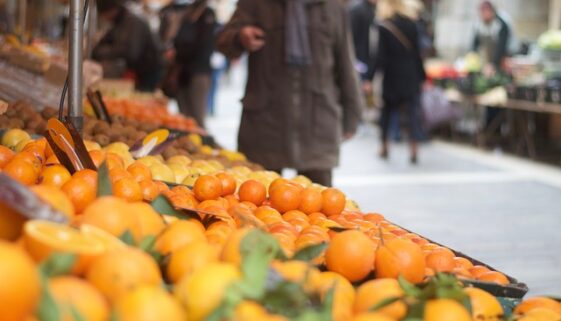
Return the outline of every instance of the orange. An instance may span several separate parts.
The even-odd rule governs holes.
[[[138,182],[146,180],[152,180],[152,175],[149,167],[139,162],[134,162],[134,163],[128,166],[127,168],[127,172],[131,174],[134,179]]]
[[[556,312],[550,309],[539,307],[538,307],[529,311],[519,318],[516,320],[523,321],[556,321],[561,320],[561,313]]]
[[[354,312],[357,314],[368,312],[373,306],[385,300],[392,298],[402,298],[404,293],[396,279],[389,279],[378,279],[369,281],[359,286],[356,292],[356,296],[354,306]],[[375,312],[377,312],[393,319],[400,320],[404,318],[407,311],[407,307],[403,301],[397,301]]]
[[[250,179],[241,184],[238,192],[240,201],[243,202],[249,202],[254,204],[259,207],[266,199],[267,190],[263,184],[255,180]]]
[[[426,266],[432,269],[437,272],[450,272],[456,267],[453,254],[451,257],[447,252],[437,250],[433,250],[432,252],[427,255],[425,259],[426,261]]]
[[[124,161],[123,160],[120,156],[116,154],[111,152],[107,152],[105,156],[105,159],[107,166],[108,169],[111,170],[115,168],[125,169]]]
[[[70,219],[75,215],[74,205],[68,197],[58,188],[54,186],[44,185],[37,185],[30,188],[41,200],[47,203]]]
[[[106,321],[109,317],[109,305],[101,293],[93,286],[80,278],[69,276],[61,276],[50,279],[48,285],[55,301],[61,313],[61,321],[75,321],[70,310],[71,305],[85,320],[92,321]]]
[[[191,274],[197,270],[203,268],[209,264],[218,261],[219,254],[216,248],[205,241],[197,241],[186,245],[172,252],[167,267],[167,278],[173,283],[177,283],[183,276]]]
[[[40,175],[38,179],[38,184],[50,185],[55,186],[60,188],[63,184],[70,180],[71,176],[70,172],[62,165],[52,165],[44,168]]]
[[[353,230],[349,230],[337,234],[332,238],[326,251],[325,256],[326,263],[328,270],[339,273],[352,282],[358,281],[363,279],[373,270],[375,258],[375,245],[364,233]]]
[[[72,202],[74,206],[76,213],[80,213],[90,204],[96,199],[97,191],[97,183],[93,185],[87,181],[78,177],[72,177],[72,178],[63,185],[62,185],[61,189],[69,198]]]
[[[346,196],[342,192],[337,189],[333,188],[327,188],[322,193],[322,212],[328,216],[334,215],[338,215],[344,210],[346,202]]]
[[[47,158],[44,165],[46,166],[53,165],[59,165],[61,164],[56,155],[51,155],[51,156]]]
[[[310,214],[316,212],[320,212],[322,208],[323,198],[321,192],[315,188],[309,187],[304,189],[301,193],[301,201],[300,205],[298,209],[306,214]]]
[[[241,264],[242,257],[240,251],[240,244],[242,240],[247,234],[251,230],[247,228],[244,228],[236,230],[230,234],[226,243],[222,250],[221,255],[221,261],[232,263],[238,266]]]
[[[144,180],[139,182],[139,185],[142,193],[143,199],[147,201],[151,201],[157,197],[160,193],[158,186],[156,183],[150,180]]]
[[[118,299],[115,305],[115,315],[118,320],[123,321],[151,321],[155,320],[178,321],[186,321],[185,314],[179,302],[173,298],[170,294],[160,287],[154,286],[141,286],[131,290]]]
[[[162,282],[161,274],[158,266],[154,260],[147,254],[139,249],[129,247],[125,249],[110,251],[102,255],[93,261],[88,270],[86,276],[87,281],[97,288],[106,298],[113,302],[131,289],[143,285],[160,286]]]
[[[283,214],[282,216],[284,220],[289,221],[293,219],[301,219],[307,221],[309,221],[309,217],[303,212],[299,210],[292,210],[294,211],[289,211]]]
[[[368,312],[370,313],[365,313],[354,316],[350,321],[393,321],[394,319],[389,318],[386,316],[382,314],[375,312]]]
[[[127,171],[125,169],[119,168],[114,168],[109,171],[109,177],[111,182],[114,183],[119,180],[124,178],[128,178],[133,179],[132,175]]]
[[[482,274],[477,278],[478,280],[483,281],[501,284],[502,285],[506,285],[510,283],[510,282],[507,277],[503,274],[499,272],[495,271],[490,271]]]
[[[335,321],[346,321],[352,318],[353,312],[353,305],[355,298],[355,292],[351,283],[344,277],[337,273],[327,271],[316,274],[311,274],[310,277],[306,283],[306,287],[311,289],[320,294],[321,299],[324,299],[329,290],[334,289],[332,314]]]
[[[114,195],[130,202],[138,202],[143,200],[143,196],[141,188],[139,184],[132,178],[122,178],[114,183],[112,187]]]
[[[97,172],[89,169],[84,169],[73,174],[72,178],[83,180],[89,184],[94,185],[97,187],[97,183],[98,177]]]
[[[98,169],[105,159],[105,152],[101,150],[92,150],[88,152],[94,164]]]
[[[27,218],[20,213],[8,207],[2,203],[0,203],[0,239],[11,241],[15,241],[21,234],[22,229],[25,222]]]
[[[363,216],[363,219],[374,223],[377,223],[385,219],[383,215],[376,213],[368,213]]]
[[[280,177],[272,181],[268,188],[268,194],[270,195],[275,188],[282,185],[289,184],[290,184],[290,181],[284,178]]]
[[[408,240],[398,239],[385,240],[378,249],[376,253],[376,260],[375,264],[376,276],[379,278],[396,278],[401,275],[410,282],[415,283],[419,283],[424,279],[425,273],[425,259],[421,248],[416,244]]]
[[[467,259],[463,257],[454,257],[455,266],[464,268],[468,270],[474,266],[472,262]]]
[[[237,183],[235,179],[230,175],[226,173],[222,172],[215,175],[221,181],[222,187],[222,192],[221,196],[226,196],[231,195],[235,193],[237,187]]]
[[[86,224],[83,224],[79,226],[80,233],[88,237],[95,239],[100,242],[101,242],[107,252],[109,250],[122,249],[128,247],[125,243],[115,236],[104,230],[94,226]]]
[[[40,172],[41,168],[43,164],[43,160],[42,156],[37,153],[33,152],[34,151],[26,150],[28,151],[23,151],[18,153],[12,158],[11,162],[18,161],[24,161],[29,163],[34,166],[33,167],[35,171]]]
[[[527,299],[523,300],[519,305],[514,308],[514,314],[522,315],[534,309],[539,308],[545,308],[561,314],[561,303],[557,301],[550,298],[541,296],[536,296],[538,297],[534,297]]]
[[[472,321],[471,317],[467,309],[462,305],[456,301],[451,299],[433,299],[435,300],[430,300],[426,303],[424,311],[424,316],[423,320],[428,321],[448,321],[452,320],[457,321]]]
[[[468,269],[468,270],[474,278],[477,278],[484,273],[489,272],[490,270],[490,269],[484,266],[480,265],[476,265],[471,268]]]
[[[200,222],[195,220],[179,220],[172,223],[161,233],[156,242],[155,249],[162,254],[166,255],[188,244],[199,241],[207,241],[204,232],[204,228]]]
[[[40,295],[40,281],[36,266],[30,257],[22,249],[15,245],[4,241],[0,241],[0,281],[0,309],[3,321],[20,321],[31,315],[34,311],[39,301]]]
[[[187,320],[192,321],[203,321],[219,306],[222,301],[227,288],[234,282],[238,281],[241,277],[241,273],[235,265],[224,263],[213,263],[202,269],[200,269],[185,277],[174,287],[174,296],[181,301],[187,315]]]
[[[221,181],[217,177],[210,175],[201,175],[195,182],[193,190],[195,196],[199,201],[210,200],[218,199],[222,194],[222,185]]]
[[[137,218],[128,203],[121,199],[113,196],[105,196],[94,201],[91,205],[86,208],[81,216],[81,224],[88,224],[102,229],[117,237],[121,237],[125,232],[130,231],[137,240],[140,234],[139,229],[139,222]]]
[[[302,199],[301,193],[302,187],[293,183],[288,183],[282,184],[278,183],[275,187],[270,190],[269,200],[272,207],[279,211],[280,213],[284,213],[289,211],[299,209]]]
[[[18,160],[14,158],[3,167],[3,173],[4,173],[22,184],[29,186],[35,184],[37,180],[39,175],[36,168],[32,163],[22,160]]]
[[[68,253],[77,255],[77,260],[74,265],[73,272],[79,274],[85,270],[93,258],[103,253],[105,249],[104,245],[98,240],[82,234],[77,230],[66,225],[39,220],[32,220],[25,223],[24,228],[24,241],[25,247],[29,254],[38,262],[43,261],[55,253]]]
[[[464,292],[469,296],[472,309],[472,316],[474,320],[479,320],[498,321],[503,320],[504,312],[502,307],[500,303],[494,296],[487,292],[483,290],[476,288],[465,288]]]
[[[2,168],[14,157],[15,153],[10,149],[4,146],[0,145],[0,169]]]
[[[244,300],[237,305],[233,314],[232,320],[240,321],[245,320],[257,321],[258,320],[267,320],[267,312],[265,308],[261,305],[257,303],[252,301]]]
[[[138,222],[139,233],[140,235],[136,242],[140,242],[143,239],[148,236],[157,236],[165,229],[166,225],[164,221],[162,216],[153,209],[149,204],[141,202],[135,202],[128,205],[129,209],[133,214]]]

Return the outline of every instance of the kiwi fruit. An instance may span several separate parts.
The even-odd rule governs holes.
[[[23,120],[15,118],[13,118],[9,120],[8,127],[11,128],[15,128],[20,129],[24,128],[25,125]]]
[[[110,142],[109,138],[107,135],[103,134],[98,134],[94,136],[94,140],[100,144],[101,146],[105,146],[109,144]]]

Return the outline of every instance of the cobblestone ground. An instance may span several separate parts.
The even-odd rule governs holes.
[[[408,163],[407,147],[403,144],[393,145],[388,162],[377,158],[378,142],[374,126],[364,126],[353,140],[345,144],[342,151],[341,166],[336,170],[335,184],[361,205],[363,211],[381,212],[390,220],[406,228],[482,261],[526,283],[531,289],[530,294],[561,294],[561,169],[554,168],[495,153],[484,152],[468,147],[437,141],[424,145],[421,151],[419,165],[413,166]],[[222,145],[235,149],[240,110],[239,100],[242,94],[243,73],[233,72],[229,83],[224,84],[219,92],[216,114],[208,119],[208,128]]]

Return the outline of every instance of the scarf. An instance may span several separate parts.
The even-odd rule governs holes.
[[[309,38],[306,8],[308,4],[320,2],[324,0],[286,0],[286,24],[285,28],[286,46],[286,61],[289,66],[310,66],[313,62]]]

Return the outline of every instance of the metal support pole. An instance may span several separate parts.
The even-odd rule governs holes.
[[[26,23],[27,12],[27,0],[21,0],[19,1],[18,22],[18,29],[17,31],[24,41],[27,41],[26,36],[27,27],[26,29],[27,21]]]
[[[83,72],[83,21],[82,0],[71,0],[70,5],[69,26],[70,30],[69,37],[69,56],[68,63],[69,87],[68,96],[69,119],[80,133],[82,132],[83,124],[82,94]]]
[[[97,31],[97,21],[98,17],[96,3],[95,1],[89,1],[89,5],[87,17],[86,16],[87,22],[87,32],[86,47],[85,56],[87,59],[91,59],[92,51],[93,51],[94,41],[95,35]]]

